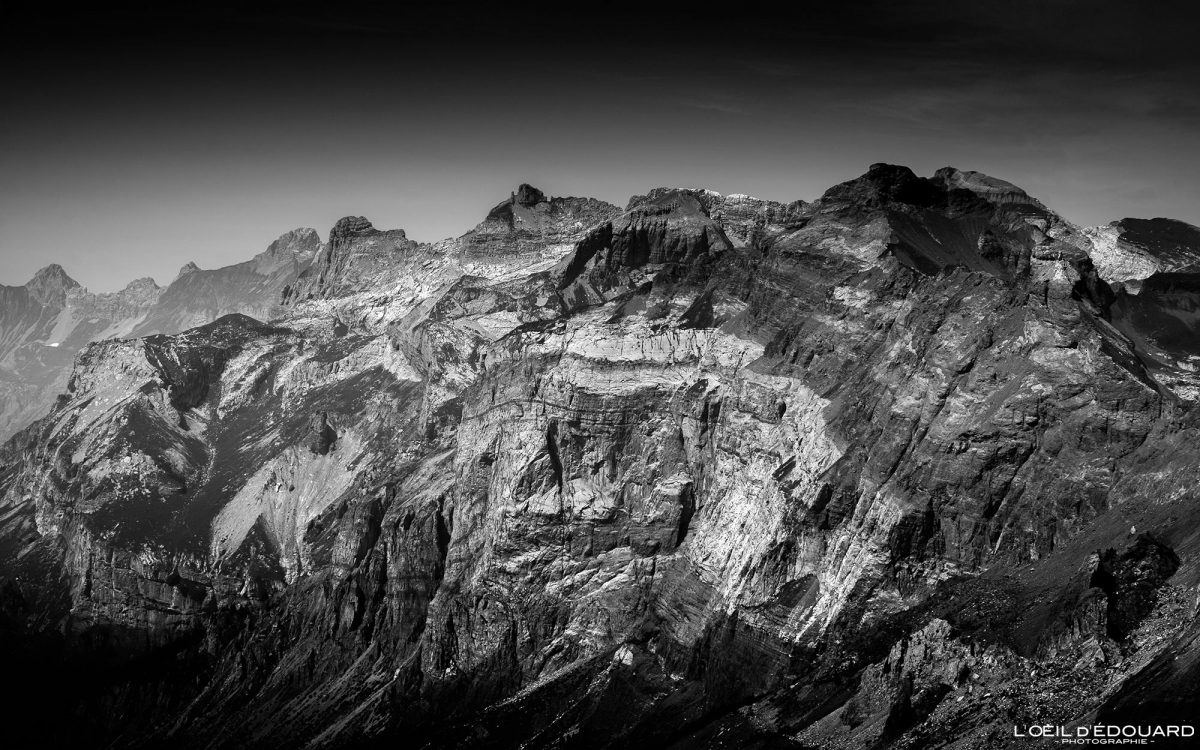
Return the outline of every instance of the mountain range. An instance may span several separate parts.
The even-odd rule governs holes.
[[[464,236],[428,244],[347,216],[328,231],[294,230],[250,262],[210,272],[188,265],[165,290],[145,278],[114,294],[89,294],[53,265],[22,287],[0,287],[0,394],[8,439],[0,451],[0,643],[20,694],[8,703],[10,735],[52,744],[113,747],[840,748],[1028,748],[1025,727],[1189,723],[1200,707],[1200,450],[1200,229],[1168,219],[1125,219],[1097,229],[1076,226],[1014,184],[952,167],[921,178],[905,167],[879,164],[811,201],[783,203],[698,189],[656,188],[620,207],[593,199],[555,198],[523,184]]]
[[[91,341],[177,332],[212,321],[225,314],[241,313],[264,319],[274,316],[282,289],[310,264],[322,244],[315,230],[301,229],[286,233],[251,261],[215,270],[201,270],[193,263],[186,264],[172,283],[162,289],[150,278],[137,279],[116,293],[89,293],[56,264],[46,266],[22,287],[0,286],[0,421],[0,439],[5,439],[45,413],[65,386],[74,357]]]

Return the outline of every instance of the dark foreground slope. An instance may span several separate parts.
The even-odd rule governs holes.
[[[900,167],[880,165],[809,204],[782,204],[692,190],[655,190],[620,211],[595,201],[548,198],[526,185],[464,237],[429,247],[355,218],[340,221],[312,266],[287,290],[288,313],[271,327],[237,315],[181,335],[92,345],[53,412],[5,448],[1,524],[5,644],[53,689],[54,705],[31,699],[9,723],[45,739],[124,747],[1026,747],[1013,725],[1107,721],[1145,714],[1175,721],[1196,715],[1198,509],[1200,417],[1186,332],[1196,290],[1186,279],[1147,279],[1143,299],[1097,274],[1089,237],[1007,182],[947,169],[925,180]]]

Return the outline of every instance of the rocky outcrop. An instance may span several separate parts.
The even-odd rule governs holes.
[[[1132,546],[1119,555],[1112,548],[1101,555],[1091,580],[1092,586],[1103,591],[1107,600],[1107,611],[1104,620],[1107,633],[1113,640],[1120,641],[1127,637],[1155,607],[1158,589],[1179,569],[1180,560],[1172,549],[1146,535],[1141,535]]]
[[[523,187],[464,237],[424,246],[355,218],[340,220],[310,268],[291,285],[273,326],[235,315],[180,335],[93,344],[80,355],[68,392],[4,459],[0,538],[44,572],[9,580],[6,624],[23,644],[48,629],[28,613],[70,603],[61,631],[84,675],[67,695],[90,735],[120,745],[325,747],[404,743],[430,747],[1014,746],[1013,722],[1068,724],[1132,706],[1157,676],[1182,683],[1194,672],[1196,600],[1196,375],[1144,347],[1156,334],[1093,264],[1086,235],[1014,185],[952,168],[923,179],[902,166],[879,165],[806,205],[664,187],[633,199],[626,211]],[[1190,289],[1171,280],[1144,301],[1181,311]],[[138,663],[139,672],[94,665]]]
[[[66,296],[69,291],[78,288],[79,284],[69,277],[61,266],[57,264],[51,264],[39,270],[31,280],[24,287],[33,299],[44,305],[56,303],[60,305],[65,303]]]
[[[548,202],[544,193],[528,184],[521,184],[513,197],[514,204],[526,207],[532,207],[538,204]]]
[[[543,192],[527,184],[522,184],[509,200],[494,207],[476,228],[454,241],[455,249],[459,261],[468,273],[491,276],[497,266],[521,268],[527,272],[548,262],[557,261],[571,250],[571,245],[584,231],[620,213],[617,207],[595,199],[566,197],[548,198]]]
[[[341,218],[329,232],[329,241],[316,255],[315,259],[283,293],[283,301],[294,303],[302,300],[342,296],[370,286],[371,280],[382,281],[382,277],[395,267],[400,258],[418,249],[417,243],[409,241],[403,230],[379,231],[364,217],[350,217]]]
[[[311,436],[308,447],[311,453],[321,455],[327,455],[334,445],[337,439],[337,433],[329,423],[327,412],[322,412],[319,417],[313,419],[310,430]]]
[[[737,247],[747,247],[761,241],[771,234],[778,233],[789,226],[801,223],[805,217],[805,202],[800,200],[786,204],[739,194],[725,196],[710,190],[659,187],[645,194],[632,197],[626,207],[627,212],[640,205],[654,202],[671,193],[686,194],[698,201],[707,215],[720,223],[730,241]]]
[[[348,216],[339,220],[329,232],[329,242],[331,249],[341,250],[355,238],[370,236],[377,233],[370,221],[363,217]],[[398,235],[403,237],[403,231],[399,230]]]
[[[1131,219],[1127,218],[1102,227],[1088,228],[1085,232],[1091,242],[1090,254],[1101,275],[1111,282],[1119,282],[1135,293],[1139,290],[1143,281],[1156,273],[1200,273],[1200,228],[1170,219]]]

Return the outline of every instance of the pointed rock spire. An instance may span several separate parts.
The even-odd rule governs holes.
[[[514,203],[527,207],[536,205],[540,203],[546,202],[547,198],[543,192],[527,183],[524,183],[519,186],[513,197]]]
[[[329,236],[329,245],[335,248],[341,246],[353,237],[374,233],[378,231],[373,226],[371,222],[364,217],[358,216],[347,216],[338,220],[330,231]]]
[[[80,284],[70,277],[60,265],[55,263],[40,269],[25,286],[34,297],[44,304],[54,301],[62,302],[66,292],[71,289],[79,288]]]
[[[181,267],[176,277],[176,280],[189,274],[200,270],[198,266],[193,262],[190,261]]]

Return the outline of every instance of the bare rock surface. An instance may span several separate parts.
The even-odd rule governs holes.
[[[79,719],[55,736],[122,747],[653,747],[1014,747],[1013,724],[1064,724],[1131,715],[1146,701],[1163,717],[1194,715],[1200,506],[1194,280],[1184,268],[1154,271],[1134,295],[1093,260],[1093,238],[1008,182],[947,167],[928,179],[882,163],[813,201],[786,204],[695,189],[655,188],[620,209],[591,199],[555,198],[524,184],[465,236],[426,245],[353,216],[339,221],[323,245],[301,232],[253,262],[286,279],[269,323],[234,314],[177,334],[102,341],[82,348],[66,389],[48,415],[11,439],[0,455],[0,620],[9,645],[82,675],[57,693]]]
[[[1128,218],[1103,226],[1085,230],[1092,243],[1090,254],[1101,275],[1110,282],[1121,282],[1133,292],[1139,290],[1142,281],[1156,273],[1186,272],[1195,273],[1200,271],[1200,228],[1172,219],[1134,219]]]
[[[57,264],[45,267],[25,287],[0,287],[0,437],[5,439],[45,413],[65,386],[74,358],[89,342],[162,333],[175,333],[214,321],[225,314],[242,313],[264,321],[277,316],[282,290],[309,265],[323,243],[313,229],[298,229],[284,234],[262,253],[248,262],[214,270],[202,270],[194,263],[186,264],[172,283],[162,289],[150,278],[137,279],[116,293],[92,293],[81,287]]]

